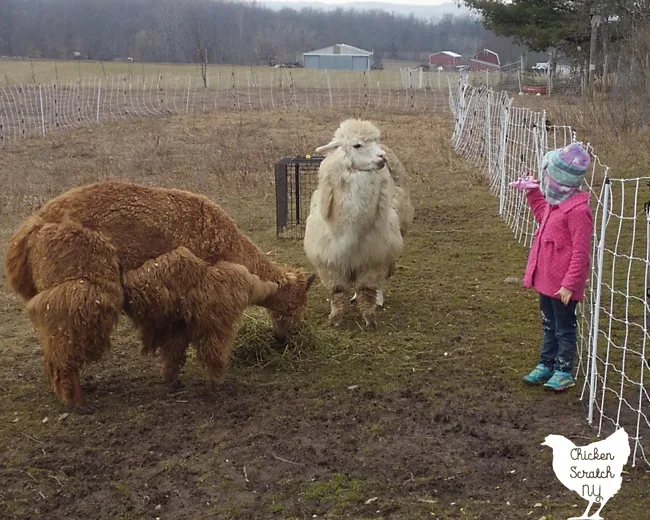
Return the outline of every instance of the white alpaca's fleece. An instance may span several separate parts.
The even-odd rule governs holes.
[[[400,230],[403,237],[405,236],[414,218],[414,208],[410,199],[410,192],[407,172],[401,161],[391,148],[389,148],[386,144],[382,143],[382,148],[386,153],[387,165],[395,184],[393,204],[398,214],[400,222]]]
[[[317,270],[321,279],[332,291],[352,288],[381,291],[385,283],[390,268],[402,252],[403,242],[400,230],[400,219],[393,202],[395,191],[394,181],[386,164],[386,153],[379,144],[380,132],[371,122],[359,120],[346,120],[338,128],[332,141],[318,151],[331,151],[320,164],[318,186],[311,198],[309,216],[306,222],[304,249],[308,258]]]

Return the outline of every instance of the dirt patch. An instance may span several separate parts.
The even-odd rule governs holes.
[[[416,222],[387,293],[377,332],[363,332],[352,319],[348,327],[337,332],[326,328],[328,306],[323,288],[316,285],[301,342],[287,349],[272,342],[266,315],[252,309],[244,320],[226,384],[212,392],[192,359],[183,374],[184,388],[170,395],[160,380],[157,361],[139,356],[137,337],[125,321],[115,333],[111,352],[100,362],[84,369],[84,389],[97,409],[95,415],[63,415],[44,379],[40,347],[17,299],[0,284],[0,441],[3,448],[0,463],[0,510],[4,518],[296,519],[300,518],[483,519],[563,519],[580,513],[586,504],[557,481],[551,469],[551,452],[539,445],[549,433],[563,434],[581,445],[593,439],[579,395],[580,385],[566,395],[551,395],[522,386],[521,376],[536,363],[540,338],[535,296],[504,279],[521,275],[526,257],[496,216],[496,201],[447,147],[452,125],[443,118],[393,115],[375,119],[387,130],[387,139],[413,173]],[[3,246],[17,220],[41,201],[78,183],[113,176],[193,189],[219,200],[258,244],[276,258],[297,265],[308,265],[300,243],[275,240],[271,164],[287,154],[308,153],[330,136],[341,115],[273,114],[255,113],[133,121],[119,127],[97,127],[6,148],[0,155],[5,194],[0,235]],[[612,517],[645,519],[649,480],[645,468],[629,468],[622,488],[604,510]],[[163,135],[158,146],[148,136]]]

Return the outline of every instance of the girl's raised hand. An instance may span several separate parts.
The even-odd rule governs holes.
[[[534,177],[529,175],[520,178],[510,183],[510,186],[521,191],[527,190],[534,189],[539,187],[539,181]]]

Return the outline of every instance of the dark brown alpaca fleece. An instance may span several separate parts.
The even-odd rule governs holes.
[[[18,228],[10,240],[5,259],[5,272],[10,287],[25,299],[32,319],[38,329],[45,352],[47,370],[54,389],[64,402],[81,402],[78,371],[83,362],[97,359],[108,346],[110,332],[114,327],[123,304],[121,273],[140,269],[148,261],[184,248],[198,259],[211,265],[221,262],[239,263],[264,281],[275,282],[278,291],[255,302],[269,310],[277,339],[284,339],[292,326],[305,318],[307,291],[315,277],[306,278],[302,271],[273,263],[238,229],[236,223],[216,204],[205,197],[184,191],[143,186],[132,183],[113,181],[88,185],[71,190],[48,202]],[[144,332],[145,349],[173,350],[181,367],[188,336],[188,324],[182,320],[164,320],[164,326]],[[196,299],[195,308],[184,310],[198,316],[200,304]]]
[[[124,273],[122,280],[125,296],[125,310],[142,333],[143,353],[159,354],[163,360],[162,374],[167,383],[175,383],[185,362],[187,349],[192,342],[195,346],[198,360],[207,368],[209,378],[215,382],[221,382],[227,369],[230,349],[236,333],[236,326],[248,304],[256,304],[277,293],[278,287],[275,282],[263,282],[257,275],[251,274],[243,265],[220,261],[212,265],[198,258],[183,246],[146,262],[139,268]]]

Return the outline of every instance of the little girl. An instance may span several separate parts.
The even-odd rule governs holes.
[[[541,185],[530,177],[516,181],[513,186],[525,190],[527,199],[539,227],[535,233],[527,264],[523,283],[524,287],[533,288],[538,292],[542,323],[543,339],[540,358],[536,368],[523,378],[526,383],[532,385],[544,384],[545,388],[557,391],[563,391],[575,385],[572,374],[576,343],[576,305],[583,299],[590,263],[593,217],[589,204],[589,194],[581,189],[585,174],[590,162],[590,157],[580,144],[575,143],[566,147],[548,152],[543,160],[543,177]]]

